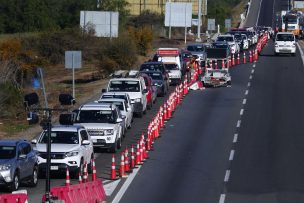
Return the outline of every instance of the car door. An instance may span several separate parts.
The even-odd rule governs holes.
[[[83,152],[84,159],[88,164],[90,161],[90,157],[91,153],[90,155],[91,146],[89,145],[84,145],[83,146],[82,141],[87,140],[89,140],[88,135],[85,129],[81,129],[83,130],[80,130],[80,147],[82,152]]]
[[[37,161],[37,157],[36,154],[32,149],[31,145],[28,143],[23,143],[25,151],[25,153],[27,156],[28,171],[27,171],[28,176],[32,175],[33,170],[35,165]]]
[[[142,98],[143,102],[144,110],[146,110],[147,102],[147,95],[146,97],[147,93],[142,93]],[[146,89],[145,83],[143,78],[141,79],[140,80],[141,92]]]
[[[18,143],[17,150],[17,158],[18,166],[20,173],[19,172],[20,178],[20,179],[24,179],[26,177],[30,175],[28,175],[29,171],[28,173],[29,167],[28,169],[27,157],[25,151],[25,144],[24,146],[21,142],[19,145]]]

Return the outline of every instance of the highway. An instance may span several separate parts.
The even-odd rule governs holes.
[[[208,88],[202,91],[192,91],[183,101],[182,105],[178,107],[172,119],[167,123],[160,139],[156,140],[153,151],[149,152],[149,158],[132,176],[116,181],[110,181],[111,158],[112,154],[104,151],[97,151],[96,156],[97,175],[104,181],[108,198],[107,202],[136,203],[167,203],[174,202],[178,203],[191,202],[214,203],[272,203],[276,202],[291,203],[304,202],[304,158],[300,155],[304,154],[304,137],[303,133],[304,115],[304,98],[302,89],[304,85],[304,73],[303,64],[299,50],[296,57],[283,56],[273,57],[273,42],[270,40],[256,63],[238,65],[231,69],[232,87]],[[287,8],[286,0],[252,0],[246,26],[262,25],[271,26],[273,22],[273,14],[277,11]],[[135,144],[142,132],[146,132],[147,125],[156,113],[159,105],[167,98],[158,98],[158,102],[142,119],[136,118],[123,143],[123,148]],[[40,178],[38,188],[21,188],[28,190],[30,203],[40,202],[45,186],[45,180]],[[64,184],[64,174],[61,176],[53,175],[51,180],[52,186]],[[116,153],[116,169],[118,165],[120,153]],[[73,179],[72,184],[77,182]]]

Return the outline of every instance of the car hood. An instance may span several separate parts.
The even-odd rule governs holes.
[[[51,144],[51,152],[68,152],[78,150],[79,146],[78,144]],[[35,149],[36,150],[39,152],[46,152],[46,144],[38,144],[40,143],[36,144]]]
[[[98,129],[96,128],[101,129],[113,129],[115,126],[115,124],[107,123],[81,123],[81,125],[85,127],[87,129]]]
[[[14,162],[14,159],[0,159],[0,165],[9,164]]]

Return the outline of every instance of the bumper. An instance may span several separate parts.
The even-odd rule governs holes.
[[[69,167],[69,171],[72,172],[76,172],[78,168],[77,166],[70,166],[64,163],[51,163],[51,166],[50,171],[53,172],[57,172],[64,173],[66,172],[66,168]],[[38,165],[39,167],[39,171],[41,172],[45,172],[46,170],[46,163],[42,163]]]
[[[141,113],[143,110],[143,104],[140,102],[135,102],[134,104],[133,102],[134,112],[135,113]]]
[[[169,82],[171,86],[172,85],[180,84],[181,80],[180,78],[169,78]]]
[[[285,54],[296,53],[296,48],[275,48],[275,53],[280,53],[284,54],[285,52]]]
[[[9,170],[5,171],[1,171],[0,174],[0,186],[3,186],[9,184],[13,181],[12,172]]]

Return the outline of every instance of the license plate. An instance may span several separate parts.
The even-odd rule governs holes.
[[[51,166],[51,168],[49,169],[54,170],[58,170],[58,166]]]

